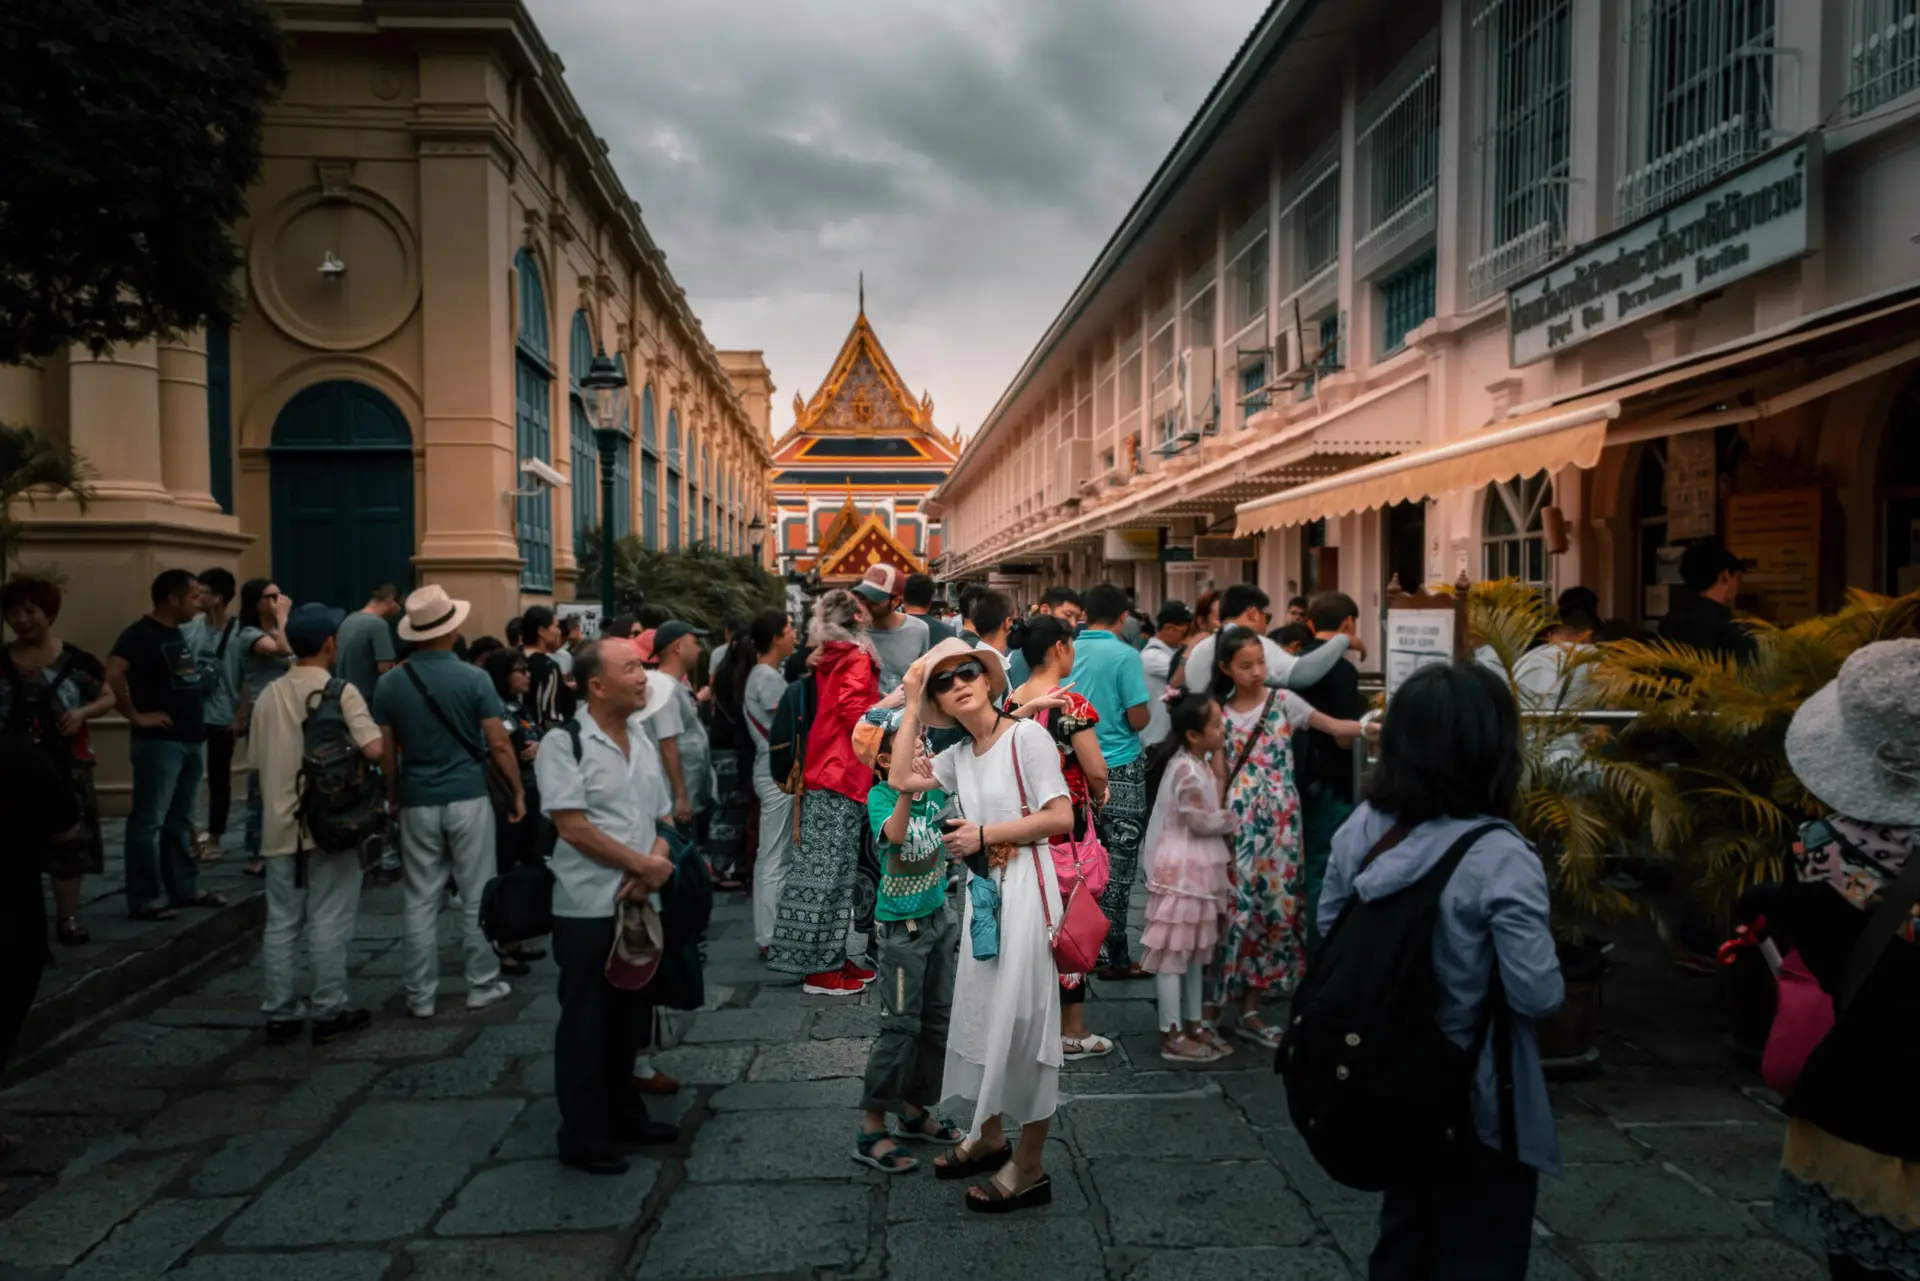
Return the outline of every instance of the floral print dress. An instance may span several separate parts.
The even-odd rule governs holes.
[[[1313,709],[1296,695],[1277,689],[1262,706],[1244,714],[1226,709],[1228,767],[1239,766],[1230,783],[1226,804],[1233,817],[1234,901],[1217,956],[1215,1002],[1223,1005],[1251,990],[1273,990],[1289,996],[1305,971],[1306,937],[1302,818],[1294,773],[1293,735],[1304,728]]]

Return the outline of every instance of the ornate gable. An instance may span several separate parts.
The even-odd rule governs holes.
[[[870,514],[839,549],[824,556],[819,569],[822,579],[829,582],[837,580],[849,581],[861,578],[871,566],[878,563],[892,563],[904,574],[925,572],[925,564],[895,539],[877,514]]]
[[[775,446],[775,465],[800,460],[811,436],[905,437],[924,443],[926,456],[949,462],[958,457],[952,441],[933,426],[933,403],[929,394],[915,401],[879,341],[862,308],[828,375],[808,402],[795,397],[795,424]]]

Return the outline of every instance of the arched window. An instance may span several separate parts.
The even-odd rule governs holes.
[[[615,457],[614,530],[616,538],[626,538],[632,533],[632,454],[631,397],[628,390],[623,389],[619,398],[617,424],[620,435]],[[616,353],[615,361],[624,380],[626,376],[624,353]]]
[[[659,535],[659,498],[658,487],[659,447],[656,429],[656,414],[653,388],[649,384],[643,390],[641,400],[641,511],[643,545],[648,551],[657,548]]]
[[[1513,578],[1542,587],[1550,585],[1542,512],[1551,502],[1551,483],[1548,473],[1543,471],[1530,478],[1492,484],[1487,488],[1483,534],[1483,577],[1489,580]]]
[[[712,470],[709,446],[703,442],[701,448],[702,499],[701,542],[712,545],[713,505]]]
[[[666,470],[666,485],[667,551],[678,551],[681,546],[681,446],[680,427],[676,409],[669,409],[667,416]]]
[[[551,363],[546,304],[537,265],[531,254],[523,249],[515,256],[519,311],[515,348],[516,432],[515,488],[534,488],[524,483],[518,469],[520,460],[535,458],[551,464]],[[516,498],[517,547],[524,562],[521,577],[522,590],[546,592],[552,590],[552,494],[543,488],[537,493]]]
[[[585,311],[576,311],[572,319],[569,346],[569,409],[570,455],[572,462],[571,491],[575,554],[578,558],[598,525],[599,476],[591,421],[583,389],[583,380],[591,369],[594,347],[590,326]]]

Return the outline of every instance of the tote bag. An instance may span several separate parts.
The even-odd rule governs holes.
[[[1058,886],[1063,898],[1071,894],[1078,886],[1085,885],[1095,897],[1103,893],[1110,880],[1110,857],[1089,815],[1084,835],[1077,839],[1070,833],[1064,840],[1050,843],[1050,852],[1054,864]],[[1043,726],[1048,725],[1052,714],[1049,710],[1036,720]]]

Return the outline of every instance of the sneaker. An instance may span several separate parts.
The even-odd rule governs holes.
[[[843,964],[842,971],[846,976],[855,980],[863,986],[873,983],[878,978],[875,970],[863,967],[849,959]]]
[[[407,1009],[410,1017],[423,1020],[432,1019],[436,1012],[436,1003],[432,999],[425,1002],[409,1002]]]
[[[364,1029],[371,1024],[371,1013],[364,1009],[349,1009],[329,1018],[317,1020],[312,1024],[311,1038],[314,1045],[323,1045]]]
[[[469,1010],[481,1010],[496,1004],[511,995],[512,990],[510,984],[500,979],[496,979],[491,982],[471,989],[467,994],[466,1005]]]
[[[842,969],[814,974],[806,977],[801,988],[806,994],[833,996],[846,996],[857,995],[865,990],[865,984]]]
[[[674,1095],[680,1090],[680,1083],[674,1078],[656,1069],[649,1076],[636,1075],[632,1077],[633,1088],[639,1093],[654,1095]]]

